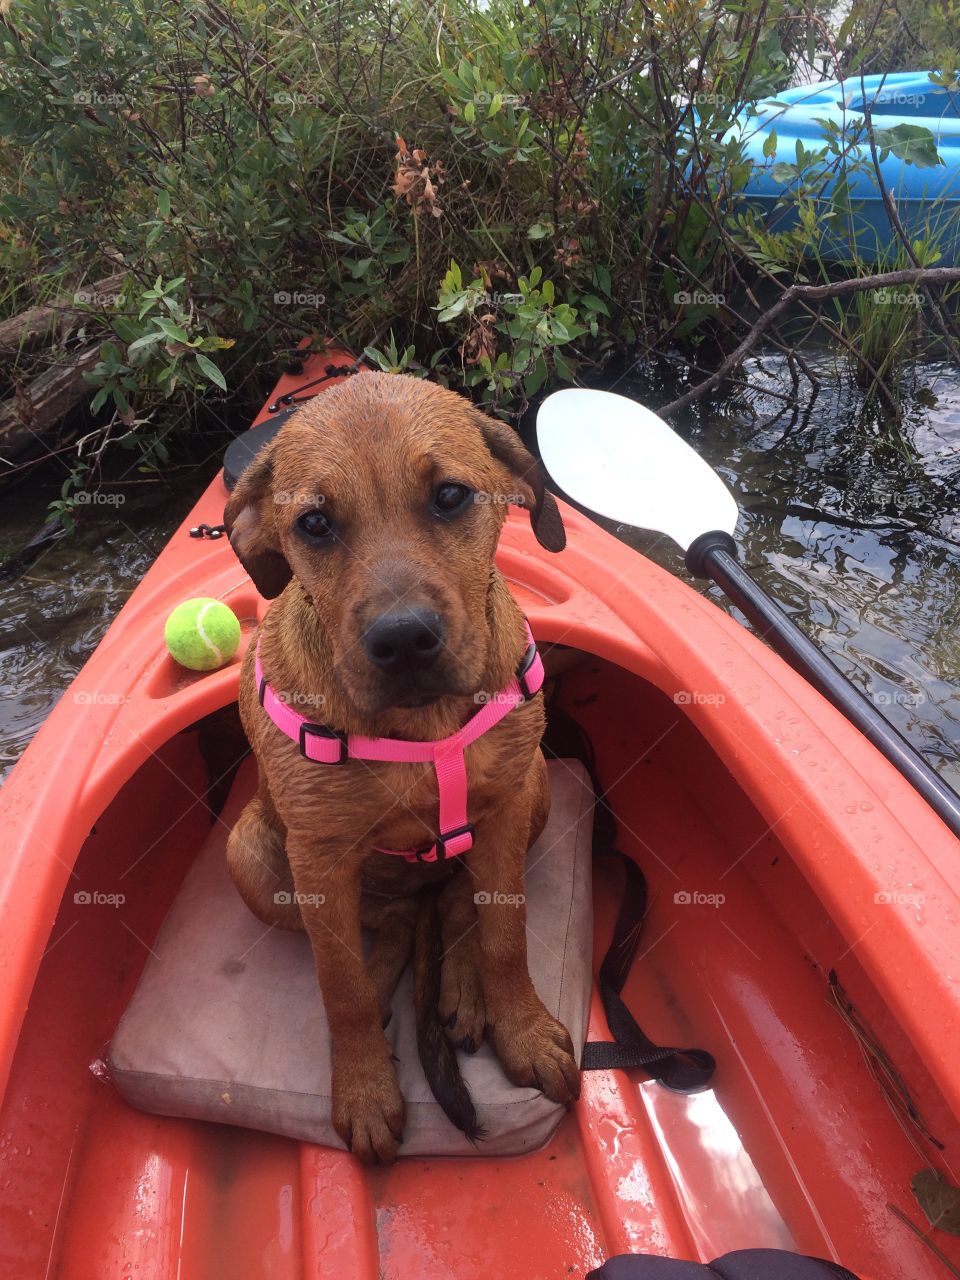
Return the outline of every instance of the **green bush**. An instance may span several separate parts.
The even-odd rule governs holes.
[[[307,335],[329,337],[381,365],[429,375],[477,394],[496,412],[515,417],[546,383],[679,342],[689,351],[730,327],[722,306],[746,270],[763,270],[773,259],[739,228],[728,206],[749,175],[738,144],[727,133],[740,108],[788,83],[794,49],[815,43],[820,29],[815,10],[791,0],[744,0],[736,5],[694,0],[494,0],[483,10],[470,0],[345,0],[335,5],[286,0],[129,0],[13,0],[0,26],[0,279],[0,313],[11,315],[37,300],[122,270],[126,280],[113,306],[88,311],[84,332],[101,340],[101,361],[91,376],[91,409],[114,440],[157,457],[201,396],[243,420],[271,381],[276,357]],[[804,244],[785,250],[799,263]]]

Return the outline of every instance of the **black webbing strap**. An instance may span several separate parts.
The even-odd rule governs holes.
[[[678,1091],[689,1091],[704,1087],[712,1078],[716,1065],[713,1055],[702,1049],[682,1049],[658,1046],[645,1035],[620,995],[637,953],[647,901],[647,887],[643,874],[633,860],[612,847],[595,847],[594,853],[617,857],[623,864],[625,875],[624,890],[612,939],[599,971],[599,989],[606,1016],[614,1042],[589,1041],[584,1045],[581,1070],[602,1070],[641,1068],[661,1084]]]

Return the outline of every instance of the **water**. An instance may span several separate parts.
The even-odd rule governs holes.
[[[920,366],[901,438],[865,414],[862,394],[850,377],[837,378],[830,355],[807,357],[825,381],[819,397],[787,411],[773,393],[789,394],[790,385],[776,356],[768,354],[745,367],[750,390],[728,394],[718,408],[692,411],[680,429],[729,482],[743,512],[738,532],[746,566],[956,789],[960,789],[960,516],[960,371],[934,361]],[[0,768],[10,767],[213,472],[213,464],[186,483],[169,481],[129,488],[127,502],[84,521],[82,536],[46,552],[19,578],[0,578],[0,609],[7,625],[0,655],[0,679],[5,695],[0,712]],[[5,497],[5,539],[20,542],[37,528],[61,480],[53,477],[41,485],[33,479]],[[675,392],[661,377],[635,375],[614,387],[655,407]],[[684,574],[680,557],[661,544],[650,553],[670,570]],[[642,549],[651,539],[629,529],[620,535]],[[722,605],[718,591],[706,589]]]
[[[107,629],[111,621],[195,501],[207,481],[195,475],[185,482],[137,481],[113,488],[125,501],[93,508],[81,518],[79,534],[42,551],[18,576],[0,575],[0,617],[3,621],[0,657],[0,775],[9,770]],[[58,498],[63,475],[36,475],[4,493],[2,541],[5,552],[31,538],[45,522],[48,501]]]
[[[853,379],[836,373],[832,355],[807,355],[824,386],[813,404],[802,386],[800,405],[787,409],[770,392],[790,393],[790,383],[778,358],[769,354],[744,366],[749,390],[730,395],[717,410],[695,411],[680,425],[683,434],[726,480],[742,511],[737,533],[743,562],[764,587],[957,790],[960,785],[960,370],[936,361],[920,365],[900,433],[875,421]],[[663,390],[644,378],[624,380],[615,388],[653,405],[664,400]],[[684,573],[680,556],[659,545],[651,556],[675,572]],[[643,549],[651,540],[625,530],[621,536]],[[706,587],[707,594],[726,608],[720,591]]]

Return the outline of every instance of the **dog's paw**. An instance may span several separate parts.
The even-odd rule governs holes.
[[[485,1010],[481,976],[474,957],[466,947],[456,946],[443,959],[441,973],[441,991],[438,1009],[439,1017],[447,1038],[457,1047],[474,1054],[482,1043],[485,1021]]]
[[[492,1039],[499,1059],[509,1079],[518,1086],[538,1088],[553,1102],[569,1104],[580,1095],[580,1073],[574,1055],[572,1041],[565,1027],[558,1021],[537,1001],[538,1008],[518,1008],[501,1017],[491,1028]]]
[[[346,1145],[362,1162],[369,1164],[389,1164],[395,1160],[402,1140],[406,1117],[404,1100],[399,1088],[394,1067],[388,1057],[365,1062],[358,1056],[347,1066],[333,1070],[333,1121],[335,1130]]]

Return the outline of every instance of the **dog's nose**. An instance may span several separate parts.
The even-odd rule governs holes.
[[[443,635],[442,620],[436,612],[424,607],[406,607],[381,615],[368,627],[363,636],[364,647],[371,661],[382,670],[393,673],[425,669],[434,664],[441,652]]]

